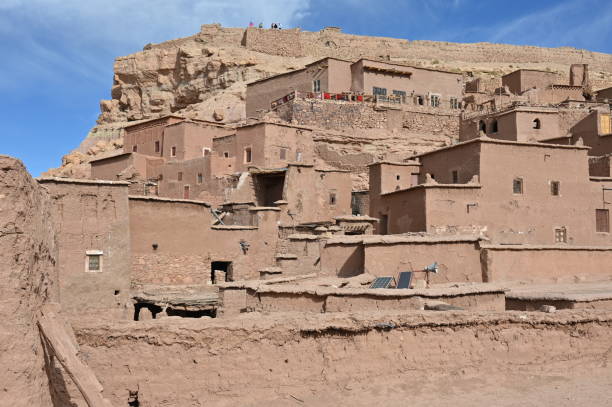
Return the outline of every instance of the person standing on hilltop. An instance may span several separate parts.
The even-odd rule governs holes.
[[[249,23],[249,27],[254,27],[254,23],[252,21]]]
[[[261,21],[258,26],[258,28],[262,29],[263,28],[263,24]]]

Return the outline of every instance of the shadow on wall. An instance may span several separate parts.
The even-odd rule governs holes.
[[[360,245],[355,248],[351,254],[346,258],[344,262],[339,268],[337,272],[337,276],[343,278],[354,277],[358,275],[363,274],[364,256],[364,247]]]

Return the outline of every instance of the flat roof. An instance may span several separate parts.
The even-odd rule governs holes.
[[[462,76],[464,74],[451,71],[440,69],[426,67],[414,66],[416,65],[403,64],[395,62],[391,62],[379,60],[368,58],[361,58],[354,62],[353,65],[361,61],[366,61],[385,64],[390,65],[403,67],[408,68],[424,70],[438,72],[453,74]]]
[[[210,208],[212,206],[208,203],[203,201],[183,199],[178,199],[168,198],[153,196],[145,196],[129,195],[128,198],[130,200],[135,200],[146,201],[166,203],[184,203],[200,205]]]
[[[247,83],[247,87],[250,85],[262,82],[280,77],[286,75],[293,73],[301,72],[305,70],[309,67],[319,64],[324,61],[331,59],[350,63],[351,61],[333,57],[325,57],[305,65],[303,68],[292,70],[277,74],[251,82]]]
[[[567,149],[588,150],[591,148],[586,146],[566,145],[551,144],[534,142],[522,142],[503,140],[486,137],[480,137],[476,138],[434,150],[415,155],[414,157],[421,157],[439,152],[464,146],[473,143],[485,143],[509,145],[513,145],[529,147],[535,147],[555,149]]]
[[[259,126],[262,125],[277,125],[275,126],[294,128],[307,130],[311,131],[314,129],[310,127],[288,124],[284,123],[280,123],[269,121],[261,120],[263,121],[259,121],[252,123],[247,123],[239,125],[235,127],[237,130],[242,128]]]
[[[545,73],[555,75],[559,75],[558,73],[550,71],[535,69],[523,68],[525,69],[518,69],[502,76],[503,77],[507,76],[520,72],[525,71],[530,72],[534,72]]]
[[[145,119],[141,121],[137,121],[139,122],[124,127],[124,129],[126,129],[140,125],[152,122],[166,120],[170,118],[173,118],[185,120],[187,119],[185,117],[171,114],[170,115],[166,115],[158,118],[149,119]]]
[[[433,188],[446,189],[478,189],[483,188],[481,184],[472,183],[462,184],[448,184],[428,183],[420,184],[406,188],[380,194],[382,196],[386,196],[412,190]]]
[[[39,177],[34,179],[40,183],[65,183],[74,184],[97,185],[122,186],[128,186],[131,184],[126,181],[117,181],[103,180],[85,179],[65,178],[57,177]]]
[[[89,161],[89,163],[92,163],[106,160],[123,156],[131,155],[133,153],[131,152],[121,152],[119,153],[92,160]]]
[[[378,161],[370,164],[368,164],[368,166],[381,165],[381,164],[398,166],[421,166],[422,164],[417,161],[413,160],[409,160],[404,162],[382,161]]]

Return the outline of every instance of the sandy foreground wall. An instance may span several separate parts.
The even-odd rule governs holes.
[[[54,266],[57,259],[57,251],[53,235],[49,196],[29,175],[21,162],[12,158],[0,155],[0,406],[46,407],[52,405],[52,397],[45,369],[45,358],[36,322],[38,313],[45,302],[56,301],[58,297],[57,274]]]
[[[612,383],[610,341],[612,330],[612,312],[562,312],[554,314],[532,313],[486,313],[442,312],[327,314],[316,315],[292,314],[270,317],[247,317],[225,320],[162,319],[158,321],[106,323],[79,321],[74,324],[81,351],[105,387],[105,395],[117,405],[126,405],[129,391],[138,391],[140,406],[192,406],[368,405],[377,402],[387,406],[402,405],[409,399],[413,405],[483,405],[509,405],[526,392],[540,398],[556,383],[547,401],[560,400],[556,405],[568,406],[580,400],[603,406],[611,397],[602,386],[595,392],[576,392],[576,375],[586,373],[589,387]],[[525,400],[525,405],[551,405]]]

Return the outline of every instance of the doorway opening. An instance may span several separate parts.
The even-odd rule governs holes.
[[[212,261],[211,264],[211,281],[213,285],[219,282],[228,282],[233,281],[232,262],[224,261]]]
[[[267,174],[259,174],[254,177],[255,185],[256,198],[258,206],[273,207],[275,202],[283,199],[283,193],[285,177],[285,171]]]

